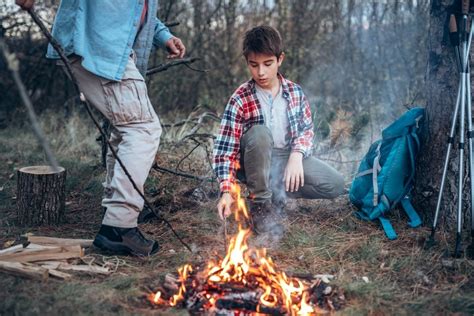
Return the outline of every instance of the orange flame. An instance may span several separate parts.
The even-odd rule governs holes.
[[[247,241],[251,234],[250,229],[244,228],[244,221],[250,218],[245,202],[241,197],[240,185],[235,184],[231,187],[233,195],[236,199],[236,207],[234,211],[234,217],[238,225],[238,233],[231,238],[225,257],[220,262],[209,261],[205,272],[207,284],[213,285],[231,282],[247,285],[251,284],[252,288],[257,287],[262,290],[259,300],[260,305],[270,307],[282,306],[292,315],[314,315],[317,311],[308,301],[308,288],[299,280],[295,278],[290,278],[283,272],[278,272],[271,258],[266,255],[265,249],[250,249]],[[169,299],[168,306],[175,306],[184,299],[186,291],[186,281],[193,270],[191,265],[187,264],[178,270],[180,284],[178,292]],[[212,294],[205,294],[208,301],[207,307],[214,307],[218,298]],[[155,296],[162,294],[158,292]]]

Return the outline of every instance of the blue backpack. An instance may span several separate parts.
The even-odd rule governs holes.
[[[351,201],[358,209],[356,216],[363,220],[380,222],[388,238],[392,240],[398,237],[390,222],[385,215],[400,202],[409,219],[408,223],[412,228],[421,225],[421,219],[410,202],[409,194],[413,186],[415,170],[415,159],[420,147],[419,135],[420,131],[420,124],[424,116],[424,109],[418,107],[410,110],[382,131],[382,138],[371,145],[370,149],[362,160],[349,192],[349,197]]]

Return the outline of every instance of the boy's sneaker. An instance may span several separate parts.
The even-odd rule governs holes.
[[[276,234],[281,234],[283,231],[282,219],[280,215],[276,211],[275,207],[270,200],[261,203],[253,202],[250,204],[251,226],[252,230],[258,235],[267,233]]]
[[[156,253],[159,249],[159,244],[155,241],[146,239],[137,227],[131,228],[122,228],[105,225],[102,225],[93,243],[93,245],[103,250],[124,254],[130,254],[138,256],[150,256]]]

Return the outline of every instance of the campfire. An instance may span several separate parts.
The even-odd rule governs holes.
[[[239,184],[233,186],[233,194],[236,198],[234,216],[238,226],[238,233],[231,238],[225,257],[219,260],[210,260],[205,266],[197,267],[187,264],[178,269],[178,276],[167,275],[162,289],[150,295],[149,299],[154,304],[162,306],[174,306],[186,308],[193,314],[232,315],[245,315],[255,313],[278,315],[314,315],[328,313],[321,306],[331,310],[335,308],[330,298],[335,292],[320,279],[313,276],[306,276],[298,278],[279,271],[273,261],[266,253],[266,249],[252,249],[247,242],[251,234],[251,230],[245,227],[249,220],[249,215],[245,202],[241,197]]]

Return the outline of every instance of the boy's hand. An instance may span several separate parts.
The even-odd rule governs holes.
[[[31,9],[33,7],[35,0],[16,0],[16,4],[22,8],[22,9],[27,10]]]
[[[223,193],[222,196],[219,201],[217,206],[219,217],[223,220],[228,217],[231,213],[231,206],[234,201],[231,194],[229,193]]]
[[[292,152],[289,157],[286,168],[285,168],[283,181],[285,182],[285,188],[287,192],[293,192],[297,191],[300,187],[304,186],[304,181],[303,158],[303,154],[299,152]]]
[[[168,40],[165,44],[167,50],[169,54],[167,57],[171,59],[176,58],[182,58],[185,54],[186,49],[184,45],[180,39],[174,36]]]

